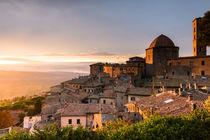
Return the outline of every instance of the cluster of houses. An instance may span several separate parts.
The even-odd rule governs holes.
[[[63,82],[59,85],[53,86],[49,92],[46,95],[45,103],[39,116],[24,117],[24,128],[28,128],[32,133],[35,126],[41,130],[47,124],[51,124],[55,122],[61,127],[70,126],[70,124],[74,128],[81,126],[94,130],[99,129],[104,126],[106,122],[114,121],[120,118],[125,121],[136,122],[142,121],[151,115],[155,114],[177,116],[184,115],[197,108],[203,108],[203,104],[209,95],[208,89],[202,90],[194,83],[188,83],[180,84],[180,87],[175,90],[162,87],[158,88],[144,87],[136,87],[132,84],[131,79],[128,75],[122,74],[116,78],[112,78],[105,73],[100,73],[96,75],[81,76],[71,80]]]

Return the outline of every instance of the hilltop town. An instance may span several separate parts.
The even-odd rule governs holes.
[[[179,49],[170,38],[162,34],[153,40],[150,45],[146,50],[146,57],[144,58],[136,56],[130,58],[124,64],[112,63],[102,63],[100,62],[90,65],[90,74],[86,76],[81,76],[61,83],[52,87],[50,91],[45,96],[45,103],[39,116],[29,116],[24,118],[24,128],[30,129],[31,133],[34,129],[34,125],[42,130],[46,124],[57,122],[60,127],[63,127],[71,125],[75,128],[81,125],[84,127],[95,130],[104,126],[106,122],[117,120],[119,118],[125,121],[138,122],[143,120],[154,114],[174,116],[180,116],[198,108],[203,108],[203,105],[210,95],[210,56],[207,55],[206,50],[206,46],[202,46],[198,37],[199,30],[198,25],[201,18],[196,18],[193,22],[193,56],[179,57]]]

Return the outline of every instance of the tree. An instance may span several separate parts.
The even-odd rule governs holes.
[[[205,46],[209,46],[210,48],[210,11],[208,11],[203,15],[205,16],[201,18],[201,21],[199,25],[199,30],[200,30],[198,35],[201,40],[201,43]]]
[[[40,114],[41,113],[42,103],[41,99],[37,99],[34,106],[34,113],[36,114]]]
[[[0,111],[0,129],[7,128],[13,125],[13,121],[10,111],[6,110],[2,110],[4,111]]]
[[[204,105],[206,109],[210,112],[210,97],[209,95],[207,100],[206,100]]]
[[[24,120],[25,114],[26,113],[22,113],[22,112],[18,114],[19,120],[19,124],[22,124]]]

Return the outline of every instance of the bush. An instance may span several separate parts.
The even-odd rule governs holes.
[[[208,140],[210,136],[210,124],[209,113],[205,110],[196,110],[191,112],[188,116],[178,117],[171,117],[167,116],[163,117],[157,116],[153,116],[141,122],[134,124],[130,125],[120,120],[116,122],[111,122],[107,123],[103,129],[93,132],[85,128],[79,127],[75,130],[71,127],[60,128],[55,124],[50,126],[46,126],[43,130],[38,130],[37,128],[33,135],[28,134],[24,132],[15,132],[9,133],[0,139],[7,140],[65,140],[119,140],[130,139],[134,140],[138,139],[143,140],[157,139],[164,140],[168,139],[173,140]]]

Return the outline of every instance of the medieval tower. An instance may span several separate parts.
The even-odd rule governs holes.
[[[196,56],[206,56],[207,52],[206,51],[206,46],[203,46],[201,43],[199,36],[198,37],[199,31],[199,25],[201,18],[197,18],[193,20],[193,55]]]

